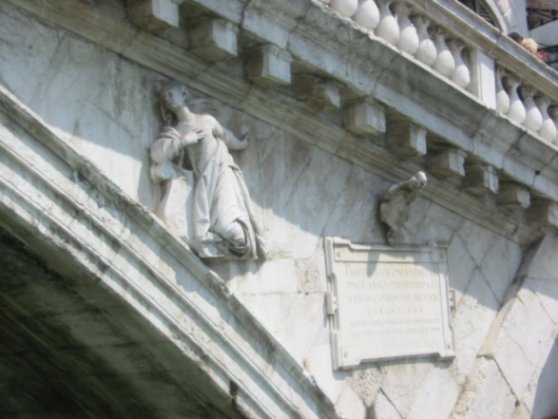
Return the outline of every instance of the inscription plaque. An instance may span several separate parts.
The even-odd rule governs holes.
[[[453,356],[453,342],[449,311],[446,249],[441,247],[414,247],[396,248],[381,246],[356,245],[346,240],[335,238],[325,238],[328,283],[327,303],[333,352],[334,369],[354,367],[364,361],[401,357],[437,354],[442,357]]]

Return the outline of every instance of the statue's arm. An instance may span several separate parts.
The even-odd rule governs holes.
[[[181,146],[180,135],[177,130],[171,127],[166,127],[160,134],[152,144],[150,148],[150,155],[152,162],[159,164],[165,161],[170,161],[180,152]]]
[[[213,128],[212,132],[215,137],[222,139],[230,150],[242,150],[246,148],[249,143],[248,138],[248,134],[244,134],[239,140],[234,133],[221,125],[215,118],[211,117],[213,120]]]
[[[166,127],[150,147],[150,156],[152,161],[157,164],[174,159],[180,152],[182,148],[186,147],[199,141],[203,138],[203,133],[200,131],[190,131],[186,133],[180,133],[180,125],[178,129],[171,127]]]

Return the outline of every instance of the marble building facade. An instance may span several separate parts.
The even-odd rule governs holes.
[[[513,30],[527,34],[525,6],[503,0],[486,2],[500,27],[496,28],[455,0],[417,0],[413,2],[320,0],[118,0],[70,1],[8,0],[0,3],[0,210],[2,340],[0,353],[1,415],[33,417],[204,417],[489,418],[540,418],[558,414],[555,396],[558,355],[558,233],[558,74],[505,35]],[[403,258],[425,249],[443,249],[435,258],[442,294],[423,294],[441,306],[445,349],[422,344],[425,335],[405,339],[402,352],[364,335],[363,355],[345,362],[338,338],[346,314],[351,326],[361,314],[356,303],[377,294],[353,294],[354,306],[340,302],[345,280],[334,265],[336,244],[368,258],[403,248]],[[403,302],[418,295],[402,293],[383,308],[418,311],[427,306]],[[370,316],[378,316],[379,303],[370,302]],[[376,278],[370,271],[358,278]]]

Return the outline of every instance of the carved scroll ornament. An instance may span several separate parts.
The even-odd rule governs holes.
[[[380,220],[387,225],[388,229],[387,236],[387,240],[389,244],[393,244],[397,236],[407,219],[409,214],[409,208],[417,194],[427,183],[427,178],[425,172],[419,171],[414,176],[409,179],[393,185],[385,192],[380,208]]]

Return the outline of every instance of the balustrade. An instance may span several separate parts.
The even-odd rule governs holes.
[[[436,60],[437,56],[437,52],[436,47],[434,43],[429,34],[428,29],[430,24],[429,20],[425,17],[421,16],[416,16],[413,18],[413,22],[417,28],[419,39],[419,46],[416,52],[415,57],[422,62],[428,66],[432,66]]]
[[[455,85],[475,93],[491,107],[510,118],[514,122],[535,133],[548,143],[558,145],[558,104],[532,87],[520,81],[520,77],[513,75],[509,69],[494,65],[494,73],[489,75],[488,83],[495,84],[495,90],[490,89],[489,95],[496,95],[489,100],[472,83],[473,74],[481,74],[473,67],[480,64],[471,58],[474,50],[479,51],[478,47],[451,33],[451,28],[443,28],[436,24],[432,24],[429,18],[420,12],[411,2],[388,0],[320,0],[342,16],[361,26],[372,38],[379,37],[394,47],[412,56]],[[488,82],[476,80],[479,85]],[[487,77],[485,72],[481,77]]]
[[[371,35],[381,38],[393,46],[413,56],[458,86],[465,89],[471,85],[471,66],[466,57],[467,46],[463,41],[446,33],[442,28],[433,28],[427,18],[413,9],[412,4],[404,1],[381,0],[322,0],[343,17],[348,18],[360,26]]]
[[[557,121],[556,114],[558,109],[557,104],[552,102],[547,96],[526,84],[522,84],[517,77],[513,76],[510,72],[498,67],[496,73],[496,109],[527,129],[535,133],[545,141],[558,146]]]
[[[354,21],[361,26],[366,29],[371,31],[376,28],[380,21],[380,12],[378,7],[373,0],[361,0],[356,12],[353,17]]]
[[[391,9],[392,1],[390,0],[383,0],[379,1],[380,6],[380,12],[381,18],[378,26],[375,32],[378,36],[382,38],[387,42],[395,46],[398,43],[400,35],[399,25],[397,19],[394,15]]]
[[[397,44],[398,48],[412,55],[415,54],[418,49],[419,43],[419,39],[417,30],[410,19],[410,11],[408,7],[405,3],[400,2],[395,5],[394,9],[397,17],[400,30],[400,36]]]

